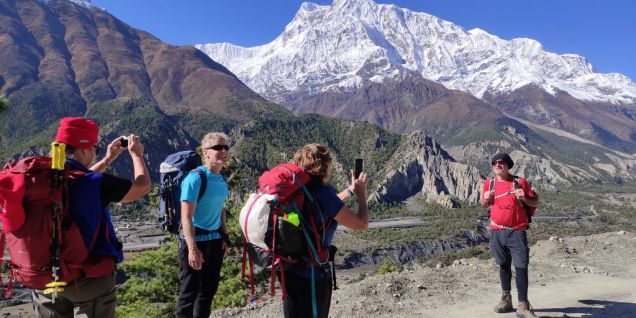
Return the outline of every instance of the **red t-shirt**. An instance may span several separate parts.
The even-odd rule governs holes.
[[[494,187],[494,199],[491,204],[490,214],[492,223],[517,230],[522,229],[526,229],[528,222],[527,216],[522,203],[514,194],[513,179],[500,181],[495,178]],[[518,177],[518,182],[527,197],[532,197],[536,196],[527,182],[524,178]],[[483,183],[483,193],[489,191],[490,178]],[[497,230],[501,228],[491,224],[490,228]]]

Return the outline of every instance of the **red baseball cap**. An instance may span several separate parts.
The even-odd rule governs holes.
[[[91,120],[86,119],[79,117],[66,117],[61,120],[55,141],[66,144],[78,149],[89,148],[97,144],[99,128],[97,124]]]

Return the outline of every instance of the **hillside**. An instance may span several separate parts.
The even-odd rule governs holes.
[[[214,130],[228,132],[234,138],[232,152],[245,176],[245,184],[238,196],[255,184],[256,176],[275,164],[288,160],[300,145],[311,142],[322,142],[331,148],[336,157],[336,174],[334,181],[338,186],[347,182],[347,172],[354,158],[360,156],[365,157],[367,170],[377,183],[385,179],[384,162],[393,156],[400,156],[395,151],[402,137],[369,124],[361,124],[318,116],[296,117],[282,107],[268,102],[242,83],[234,74],[193,47],[168,45],[148,33],[131,27],[88,1],[48,1],[27,0],[0,2],[0,27],[8,35],[1,40],[0,92],[7,95],[11,105],[0,117],[0,158],[4,161],[27,155],[46,153],[60,118],[64,116],[81,116],[93,119],[101,126],[100,146],[104,147],[119,135],[133,133],[140,135],[146,147],[146,158],[153,180],[157,180],[159,164],[167,154],[179,150],[196,148],[199,139],[207,132]],[[129,157],[123,156],[113,164],[112,173],[126,177],[131,175]],[[447,180],[438,183],[440,189],[456,187],[442,185],[460,177],[447,174]],[[432,87],[433,96],[443,87],[433,83],[423,83]],[[466,193],[450,193],[457,200],[467,200]],[[490,107],[474,99],[478,107]],[[446,156],[440,162],[453,161],[452,157]],[[415,189],[412,194],[421,193],[423,189]],[[474,182],[480,177],[476,175],[470,179]],[[464,120],[456,117],[455,122]]]
[[[151,146],[166,145],[164,140],[149,137],[176,138],[157,155],[163,156],[203,136],[198,127],[186,127],[197,132],[185,137],[183,128],[196,119],[205,122],[211,118],[226,125],[244,123],[259,116],[271,115],[282,112],[282,108],[267,102],[246,86],[228,70],[191,46],[178,47],[166,44],[148,33],[131,27],[108,13],[85,2],[61,0],[47,1],[0,1],[0,92],[8,97],[11,106],[0,117],[0,158],[5,159],[26,151],[25,145],[32,146],[35,152],[42,151],[41,147],[49,143],[59,119],[65,116],[89,116],[96,119],[110,132],[107,125],[114,121],[128,121],[138,111],[128,106],[143,104],[155,119],[163,121],[161,134],[146,134],[149,130],[146,124],[147,114],[133,125],[114,127],[129,129],[115,133],[140,133]]]
[[[444,151],[437,141],[421,133],[414,133],[410,135],[398,135],[382,129],[372,124],[351,122],[317,115],[304,115],[295,117],[259,119],[236,128],[231,135],[236,142],[232,150],[244,179],[239,188],[244,192],[254,191],[258,174],[279,163],[290,160],[297,149],[307,143],[318,142],[327,146],[333,153],[333,170],[330,183],[340,189],[350,182],[349,171],[353,165],[354,158],[359,157],[365,159],[365,169],[370,177],[369,190],[375,203],[401,201],[412,196],[425,197],[428,201],[450,207],[455,206],[459,202],[476,203],[478,184],[481,179],[479,172],[467,165],[459,163]]]

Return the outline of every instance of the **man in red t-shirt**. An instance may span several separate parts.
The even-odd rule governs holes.
[[[524,178],[513,176],[509,171],[515,164],[507,153],[500,153],[491,158],[492,170],[495,175],[494,180],[485,180],[480,202],[483,207],[490,207],[491,221],[490,227],[491,231],[491,251],[497,263],[500,267],[500,280],[503,293],[501,300],[493,309],[498,313],[512,312],[511,288],[512,270],[511,266],[514,265],[516,274],[516,282],[519,304],[517,310],[517,317],[536,317],[532,311],[527,297],[528,285],[528,274],[529,252],[526,231],[529,222],[524,205],[531,207],[537,207],[539,203],[538,197]]]

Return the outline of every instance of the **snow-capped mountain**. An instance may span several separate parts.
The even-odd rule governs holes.
[[[573,54],[557,54],[545,51],[539,42],[525,38],[504,40],[479,29],[465,30],[459,26],[423,12],[415,12],[392,5],[377,4],[371,0],[335,0],[330,7],[305,2],[282,34],[270,43],[261,46],[246,48],[227,43],[200,44],[196,46],[216,61],[226,66],[251,88],[269,99],[277,100],[286,93],[300,91],[310,94],[328,91],[353,92],[366,80],[379,83],[386,79],[394,79],[406,72],[417,72],[425,78],[444,85],[448,88],[461,90],[482,98],[486,96],[498,96],[531,84],[537,85],[552,95],[563,90],[579,100],[627,104],[636,104],[636,85],[626,76],[615,73],[605,74],[595,73],[591,64],[583,57]]]
[[[97,8],[90,0],[66,0],[77,5],[88,9],[92,9]],[[49,3],[58,1],[62,1],[60,0],[40,0],[45,3]]]

